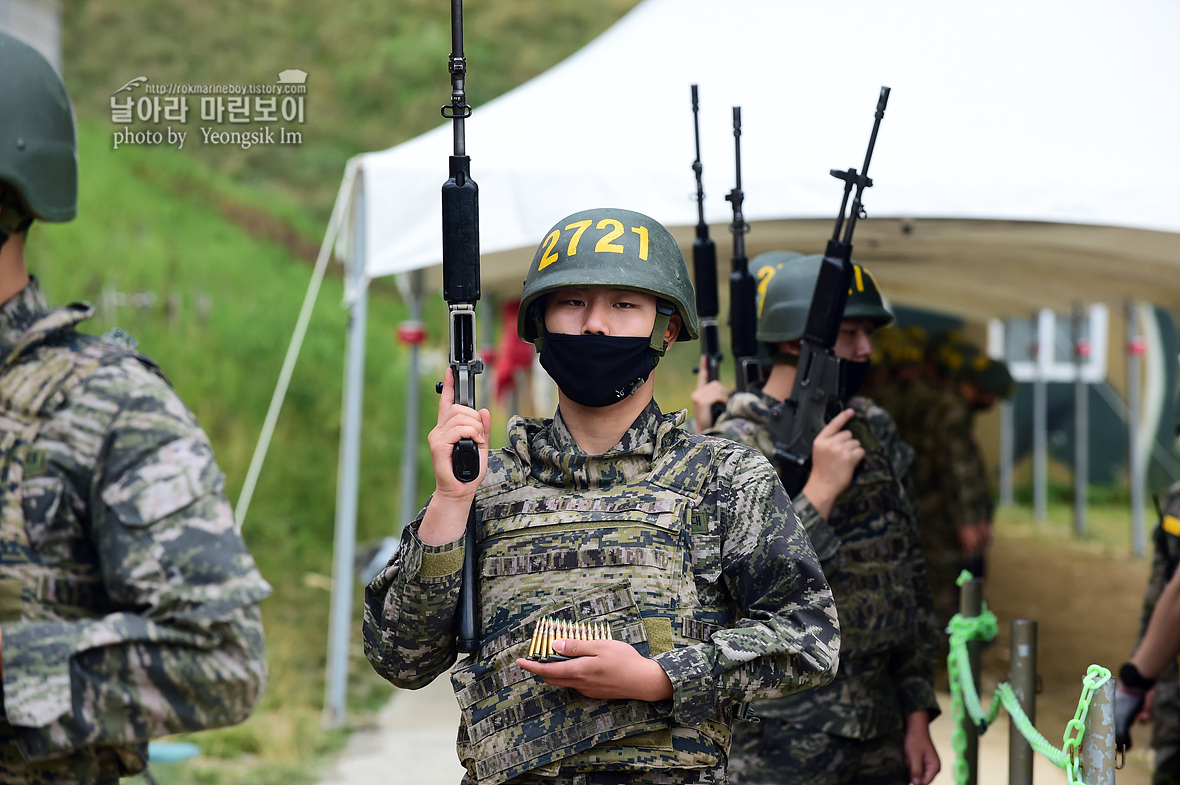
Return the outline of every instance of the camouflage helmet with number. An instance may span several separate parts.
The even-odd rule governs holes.
[[[64,222],[75,218],[77,198],[77,151],[74,111],[63,81],[51,64],[31,46],[0,32],[0,187],[5,192],[0,199],[0,232],[10,234],[25,230],[34,218],[51,222]]]
[[[524,283],[518,319],[518,336],[541,347],[544,295],[566,287],[598,286],[628,289],[648,293],[672,306],[660,315],[653,330],[653,349],[657,338],[662,339],[672,309],[682,317],[678,342],[698,338],[698,323],[695,294],[684,257],[678,244],[665,227],[650,217],[637,212],[615,208],[598,208],[575,213],[557,222],[547,234],[536,251]]]
[[[802,256],[799,252],[785,251],[772,251],[759,254],[749,261],[748,267],[750,275],[754,278],[756,287],[756,316],[760,316],[763,308],[764,294],[770,278],[778,274],[783,268],[786,263]]]
[[[787,259],[781,267],[758,284],[763,293],[756,338],[763,343],[776,343],[802,339],[813,295],[823,259],[823,255],[808,255]],[[894,317],[885,305],[875,281],[869,271],[853,261],[853,273],[848,297],[842,319],[870,319],[878,328],[891,323]]]

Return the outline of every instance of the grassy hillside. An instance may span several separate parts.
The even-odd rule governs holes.
[[[300,199],[320,222],[326,221],[346,159],[355,153],[388,147],[442,123],[438,107],[449,101],[450,4],[441,0],[401,0],[381,3],[365,0],[329,4],[308,0],[212,0],[195,4],[176,0],[63,0],[64,68],[80,117],[102,121],[111,128],[110,95],[136,76],[146,76],[153,84],[271,84],[281,70],[297,68],[308,72],[304,143],[298,146],[268,145],[246,151],[189,144],[188,153],[242,182]],[[468,99],[475,108],[556,63],[598,35],[633,5],[637,0],[469,0],[465,5],[465,51],[469,62]],[[199,123],[190,117],[186,124],[196,136]]]

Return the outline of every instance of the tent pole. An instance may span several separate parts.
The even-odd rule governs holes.
[[[1042,309],[1035,320],[1037,331],[1035,374],[1034,381],[1033,441],[1033,477],[1034,521],[1038,524],[1043,524],[1047,519],[1048,452],[1047,435],[1047,389],[1046,370],[1052,358],[1054,331],[1053,313],[1047,309]]]
[[[402,464],[399,530],[415,518],[417,511],[417,459],[420,400],[420,358],[419,343],[410,345],[409,377],[407,382]],[[422,297],[424,269],[409,270],[409,301],[412,321],[421,323],[422,318]]]
[[[1141,412],[1141,372],[1144,341],[1139,329],[1138,308],[1136,301],[1128,300],[1125,304],[1127,375],[1127,422],[1129,487],[1132,518],[1132,536],[1133,552],[1136,558],[1143,557],[1146,551],[1146,528],[1144,512],[1144,479],[1145,469],[1141,448],[1139,427]]]
[[[317,259],[316,265],[280,373],[249,468],[235,507],[235,518],[239,527],[243,525],[278,418],[322,283],[331,254],[331,250],[338,234],[355,176],[355,167],[351,162],[346,170]]]
[[[1088,354],[1085,331],[1088,318],[1080,301],[1075,301],[1072,316],[1072,337],[1075,369],[1074,390],[1074,465],[1073,470],[1074,492],[1074,536],[1079,539],[1084,538],[1087,532],[1088,482],[1088,465],[1089,447],[1088,386],[1084,378],[1084,367]]]
[[[1000,404],[999,493],[999,506],[1012,506],[1014,502],[1013,469],[1015,452],[1014,401],[1005,397]],[[1003,334],[1003,360],[1011,365],[1015,355],[1011,348],[1012,319],[1005,317],[1002,322]]]
[[[349,633],[351,628],[353,567],[355,549],[360,453],[360,428],[363,399],[363,377],[367,319],[368,287],[365,253],[365,198],[363,190],[358,189],[354,197],[353,212],[354,251],[351,269],[351,294],[349,310],[337,496],[331,604],[323,726],[336,727],[345,722]]]

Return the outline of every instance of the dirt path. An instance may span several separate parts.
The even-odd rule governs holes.
[[[1038,670],[1044,688],[1037,698],[1037,730],[1059,747],[1066,724],[1074,715],[1086,670],[1093,663],[1115,670],[1128,656],[1137,634],[1141,603],[1149,568],[1147,561],[1134,561],[1125,550],[1055,538],[1027,526],[1000,526],[989,556],[983,597],[999,621],[996,641],[983,651],[982,691],[989,703],[995,684],[1008,678],[1011,621],[1021,619],[1037,620]],[[1150,763],[1145,748],[1151,733],[1147,726],[1138,726],[1132,737],[1140,744],[1129,756],[1126,767],[1116,775],[1119,785],[1149,784]],[[1003,759],[994,766],[981,757],[981,783],[1007,783],[1006,745]],[[938,782],[951,782],[940,775]]]

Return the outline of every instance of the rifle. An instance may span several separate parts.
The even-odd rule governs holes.
[[[716,381],[719,377],[719,368],[723,358],[720,342],[720,332],[717,316],[719,311],[715,244],[709,235],[708,225],[705,221],[703,205],[704,195],[702,179],[703,166],[701,160],[698,109],[698,85],[693,84],[691,88],[696,154],[692,167],[695,174],[698,220],[693,247],[694,276],[697,296],[697,311],[700,322],[701,352],[706,362],[707,381]],[[717,403],[712,406],[712,417],[714,424],[725,410],[724,404]]]
[[[755,281],[750,274],[745,251],[744,235],[749,231],[749,226],[744,220],[742,213],[744,194],[741,187],[740,137],[741,133],[741,107],[733,107],[733,127],[735,146],[736,185],[725,198],[732,203],[733,211],[733,221],[730,226],[733,239],[732,271],[730,277],[730,311],[731,347],[735,360],[735,386],[738,391],[745,392],[757,386],[761,381],[761,369],[757,361]]]
[[[449,364],[453,376],[456,403],[475,408],[475,376],[483,371],[483,362],[476,357],[475,306],[480,297],[478,186],[470,177],[470,158],[466,155],[464,121],[472,112],[465,99],[466,63],[463,50],[462,0],[451,0],[452,44],[449,65],[452,89],[451,102],[440,109],[443,117],[453,121],[454,153],[449,159],[449,178],[442,187],[442,237],[443,295],[449,310]],[[473,503],[468,515],[461,586],[457,611],[457,649],[463,653],[473,653],[478,647],[476,555],[477,513]],[[464,438],[454,445],[452,467],[456,478],[462,482],[473,482],[479,474],[480,464],[478,449],[472,439]]]
[[[811,450],[815,437],[828,421],[843,408],[842,394],[845,366],[833,352],[850,289],[852,270],[852,236],[857,219],[866,216],[861,199],[864,188],[873,186],[867,172],[890,91],[890,87],[881,87],[875,113],[875,119],[863,166],[859,173],[854,167],[845,171],[832,169],[829,174],[844,182],[844,193],[832,237],[828,240],[808,314],[799,362],[791,397],[771,410],[769,428],[775,444],[773,459],[786,490],[793,496],[801,490],[809,474]],[[845,226],[845,212],[851,194],[853,198]]]

